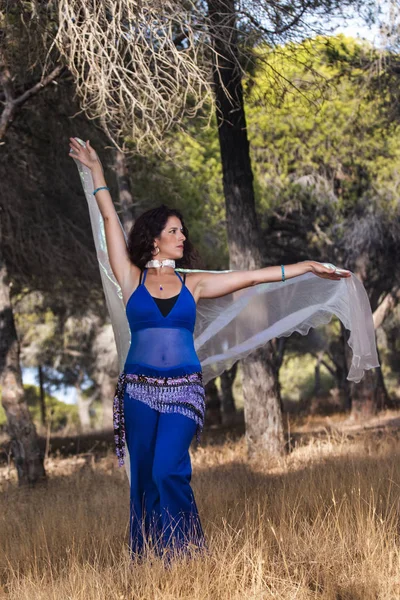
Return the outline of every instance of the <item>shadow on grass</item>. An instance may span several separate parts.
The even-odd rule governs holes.
[[[352,441],[364,436],[373,436],[378,441],[384,439],[389,434],[398,440],[400,436],[400,416],[391,416],[382,422],[370,421],[362,421],[352,424],[348,423],[343,427],[344,421],[336,423],[322,417],[314,420],[307,425],[307,431],[296,431],[296,427],[290,426],[289,421],[284,414],[285,440],[285,448],[287,453],[291,453],[296,447],[303,446],[313,441],[321,441],[340,436],[342,440]],[[71,435],[53,434],[50,439],[47,455],[52,458],[62,458],[85,455],[88,457],[92,456],[94,461],[99,460],[114,450],[114,431],[110,429]],[[212,446],[222,447],[229,441],[234,443],[245,435],[245,426],[243,409],[235,413],[228,425],[211,425],[206,422],[200,445],[193,439],[192,448]],[[0,442],[0,466],[10,462],[10,441]],[[46,449],[46,438],[39,435],[39,444],[40,450],[44,456]],[[300,422],[305,420],[300,418]]]

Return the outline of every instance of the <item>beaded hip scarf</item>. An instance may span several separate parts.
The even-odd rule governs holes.
[[[126,438],[125,433],[124,408],[124,398],[125,390],[131,398],[141,401],[157,411],[167,413],[180,413],[194,420],[197,424],[196,437],[199,441],[204,422],[205,404],[205,394],[201,372],[196,372],[191,374],[174,377],[154,377],[145,375],[129,374],[122,372],[118,379],[113,405],[113,418],[115,449],[120,467],[124,464]]]

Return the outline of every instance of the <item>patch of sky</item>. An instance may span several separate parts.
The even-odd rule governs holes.
[[[45,381],[44,387],[46,392],[61,401],[67,404],[76,404],[76,391],[73,386],[57,385],[52,385]],[[38,370],[35,368],[22,368],[23,384],[39,386],[39,379]],[[81,388],[84,390],[91,386],[92,382],[88,379],[82,383]],[[53,373],[53,377],[56,377],[57,373]]]

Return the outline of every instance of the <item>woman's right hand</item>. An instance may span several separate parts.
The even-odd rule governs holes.
[[[80,161],[83,165],[87,166],[91,171],[97,166],[102,167],[96,152],[91,146],[89,140],[86,141],[86,147],[82,146],[74,137],[69,138],[70,144],[70,149],[69,156]]]

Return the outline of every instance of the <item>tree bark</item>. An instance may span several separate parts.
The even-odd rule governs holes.
[[[41,422],[43,426],[46,424],[46,411],[45,396],[44,383],[43,370],[42,365],[39,365],[38,368],[39,382],[40,398],[41,418]]]
[[[48,75],[44,77],[30,88],[26,89],[23,93],[18,96],[15,95],[12,76],[8,67],[5,53],[0,47],[0,85],[3,91],[5,100],[3,110],[0,116],[0,140],[3,139],[8,129],[11,125],[19,108],[29,99],[61,75],[64,69],[63,65],[58,65]]]
[[[383,323],[386,318],[393,310],[396,306],[400,298],[400,288],[396,287],[387,294],[379,305],[375,310],[373,314],[374,327],[376,331]]]
[[[235,363],[232,368],[227,370],[222,373],[220,377],[221,385],[221,409],[222,423],[225,425],[229,425],[231,422],[236,412],[236,409],[233,394],[233,385],[237,372],[238,363]]]
[[[320,395],[321,391],[321,363],[323,356],[323,352],[319,352],[317,355],[316,359],[316,363],[314,371],[315,374],[314,381],[313,397],[317,397]]]
[[[108,372],[103,372],[100,385],[100,389],[102,408],[102,425],[103,429],[113,429],[113,398],[114,396],[116,383],[115,378],[109,376]]]
[[[372,370],[367,370],[360,384],[351,384],[351,394],[352,398],[351,419],[354,420],[358,420],[372,416],[378,412],[377,404],[376,400],[377,396],[377,378]]]
[[[209,15],[212,23],[210,33],[214,49],[213,56],[213,69],[214,91],[216,99],[218,128],[223,174],[223,185],[225,198],[230,265],[234,269],[254,269],[262,266],[260,236],[256,213],[249,145],[243,100],[243,91],[240,70],[238,66],[236,17],[234,0],[208,0]],[[247,444],[250,456],[260,449],[278,456],[284,452],[283,431],[278,376],[274,363],[274,353],[271,344],[264,348],[258,350],[242,362],[242,373]]]
[[[90,430],[91,428],[90,414],[89,410],[91,405],[93,401],[93,398],[84,398],[82,391],[81,386],[83,379],[83,372],[82,369],[75,384],[75,390],[78,409],[78,414],[80,423],[81,431],[86,432]]]
[[[370,417],[374,415],[381,410],[390,405],[390,399],[385,384],[381,368],[366,371],[362,380],[358,383],[352,383],[350,387],[352,400],[351,407],[351,420],[359,420]]]
[[[91,429],[90,412],[90,406],[92,402],[92,399],[85,399],[79,386],[77,384],[75,387],[78,408],[78,412],[81,430],[82,432],[86,432]]]
[[[351,359],[351,350],[348,344],[349,332],[345,329],[344,325],[340,322],[341,332],[341,339],[343,347],[343,359],[341,356],[337,363],[337,373],[339,384],[339,389],[341,389],[344,399],[344,407],[346,412],[351,412],[352,408],[352,391],[350,381],[346,378],[350,367]]]
[[[206,416],[208,425],[220,425],[222,421],[221,414],[221,403],[219,394],[214,378],[205,385],[206,401]]]
[[[0,241],[0,382],[2,390],[2,402],[7,418],[7,431],[11,440],[11,452],[17,471],[19,485],[28,484],[34,484],[45,477],[45,472],[43,462],[44,457],[40,450],[37,433],[25,399],[22,381],[22,376],[19,359],[19,346],[10,297],[6,265],[1,253],[1,238]]]
[[[19,346],[10,298],[7,269],[3,256],[1,245],[1,230],[0,233],[0,384],[2,388],[2,402],[7,418],[7,427],[11,440],[11,451],[17,470],[19,484],[33,484],[46,477],[43,462],[44,458],[39,449],[38,438],[24,395],[21,369],[19,359]],[[64,69],[63,65],[58,65],[46,76],[16,97],[13,82],[13,78],[8,66],[5,50],[0,47],[0,86],[4,95],[3,109],[0,116],[0,141],[4,138],[18,111],[28,100],[61,75]]]
[[[274,367],[274,356],[270,345],[265,349],[256,350],[249,358],[242,362],[244,406],[244,413],[246,428],[246,437],[250,456],[260,452],[265,452],[274,456],[281,456],[284,452],[284,443],[282,417],[282,409],[278,374]]]
[[[351,384],[350,388],[351,400],[351,419],[358,420],[375,415],[379,411],[391,404],[390,398],[386,388],[381,367],[372,370],[368,370],[361,381],[356,384]],[[382,325],[385,319],[397,304],[399,291],[397,287],[387,294],[381,303],[377,306],[377,300],[372,307],[374,324],[375,330]],[[363,283],[367,280],[367,260],[362,253],[356,263],[355,273]],[[348,353],[348,365],[350,359]],[[379,348],[378,353],[379,359]]]
[[[119,204],[121,208],[121,220],[126,234],[128,235],[134,224],[135,220],[133,212],[133,197],[132,195],[125,154],[119,150],[115,150],[115,169],[119,193]]]

